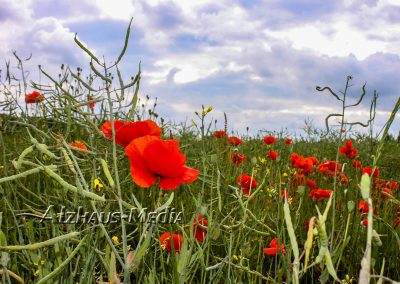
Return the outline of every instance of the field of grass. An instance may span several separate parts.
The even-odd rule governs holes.
[[[225,122],[225,129],[216,129],[212,118],[212,107],[204,106],[195,114],[191,125],[173,125],[157,115],[156,105],[147,98],[139,98],[140,70],[130,83],[124,83],[117,67],[125,48],[115,66],[107,67],[85,48],[81,46],[92,59],[88,78],[63,66],[59,78],[41,70],[50,84],[39,85],[32,82],[30,89],[38,90],[44,97],[36,102],[19,105],[17,99],[28,93],[25,80],[8,77],[1,83],[0,150],[0,207],[0,272],[3,283],[330,283],[381,283],[400,280],[400,142],[386,134],[400,105],[395,106],[386,128],[379,137],[357,134],[346,123],[344,111],[339,128],[331,127],[328,135],[311,127],[303,138],[291,137],[284,133],[261,133],[255,136],[240,137],[243,141],[236,146],[228,132],[229,121]],[[363,164],[359,168],[352,165],[355,159]],[[337,98],[345,105],[345,95]],[[122,126],[109,121],[125,121]],[[247,183],[242,174],[248,174]]]

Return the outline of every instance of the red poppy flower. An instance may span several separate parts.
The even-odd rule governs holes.
[[[237,179],[237,184],[241,186],[242,189],[246,195],[249,195],[251,190],[253,190],[257,187],[257,183],[255,179],[248,175],[244,173]]]
[[[89,106],[92,110],[93,109],[95,105],[95,103],[90,103]],[[88,96],[88,101],[94,100],[93,99],[93,97],[92,96]]]
[[[313,166],[319,161],[314,157],[310,157],[306,158],[302,156],[297,154],[298,153],[293,153],[290,158],[291,163],[293,168],[298,168],[300,173],[303,174],[308,174],[312,172]]]
[[[74,142],[70,143],[70,146],[76,148],[81,149],[79,150],[87,151],[88,149],[86,145],[80,140],[75,140]]]
[[[310,190],[317,188],[317,184],[316,181],[312,180],[313,179],[306,178],[304,174],[296,174],[294,178],[296,179],[292,182],[291,183],[292,186],[297,186],[302,185],[300,186],[305,186],[309,187]]]
[[[367,201],[366,203],[362,198],[359,203],[358,209],[360,214],[368,214],[369,210],[369,206]],[[377,210],[375,208],[373,214],[376,215],[378,214]]]
[[[310,190],[312,190],[316,188],[317,188],[317,184],[316,181],[312,180],[307,178],[306,181],[306,186],[308,186]]]
[[[25,103],[27,104],[36,103],[40,102],[44,100],[44,97],[40,92],[36,91],[31,92],[33,93],[27,94],[25,96]]]
[[[265,144],[269,145],[274,143],[278,140],[273,136],[265,136],[263,140]]]
[[[358,168],[356,169],[361,169],[362,167],[362,162],[358,160],[353,160],[353,164],[352,162],[353,167]]]
[[[132,167],[130,169],[132,178],[137,185],[141,187],[147,188],[151,186],[160,178],[160,181],[158,185],[161,189],[170,190],[178,188],[181,183],[190,183],[194,181],[198,178],[199,172],[198,170],[185,166],[186,158],[184,154],[179,149],[179,142],[176,140],[161,140],[155,136],[147,135],[133,140],[126,148],[125,152],[129,159]]]
[[[345,146],[339,149],[339,153],[346,156],[348,159],[352,159],[357,155],[358,151],[355,149],[353,149],[353,145],[352,140],[347,140]]]
[[[231,157],[231,161],[237,166],[239,166],[247,160],[247,158],[245,154],[241,154],[236,152],[232,152]]]
[[[172,252],[180,253],[180,252],[182,248],[183,236],[179,234],[172,234],[173,246],[172,248],[171,235],[171,233],[170,232],[166,232],[162,234],[159,239],[161,247],[164,250],[166,250],[171,253]]]
[[[287,146],[292,144],[292,139],[290,138],[286,138],[285,141],[285,145],[287,145]]]
[[[232,136],[228,138],[228,142],[233,146],[237,146],[243,142],[243,140],[235,136]]]
[[[317,171],[323,174],[327,174],[330,176],[334,176],[336,170],[336,172],[339,172],[340,170],[342,165],[339,163],[334,162],[336,161],[327,161],[322,163],[317,167]]]
[[[137,138],[148,135],[160,138],[162,132],[161,129],[154,121],[150,120],[141,121],[133,122],[116,120],[114,121],[115,139],[116,143],[124,147],[128,145],[131,141]],[[105,137],[112,141],[112,126],[111,121],[106,121],[101,127],[101,131],[104,133]]]
[[[263,250],[264,254],[269,255],[276,256],[280,251],[284,256],[286,253],[286,252],[283,244],[278,244],[278,238],[274,238],[270,243],[269,248],[264,248]]]
[[[197,220],[195,219],[193,222],[193,233],[197,241],[202,242],[205,238],[207,234],[207,229],[203,228],[202,226],[206,227],[208,226],[208,222],[207,220],[203,218],[202,214],[199,214]]]
[[[342,183],[348,184],[349,182],[349,180],[346,175],[341,172],[339,172],[339,181]]]
[[[319,162],[317,158],[312,156],[310,157],[306,158],[312,161],[313,165],[315,165]]]
[[[302,157],[302,156],[296,153],[293,153],[290,158],[291,159],[289,159],[292,165],[293,168],[294,166],[295,165],[297,160],[301,157]]]
[[[365,167],[364,169],[363,167],[362,174],[367,173],[370,177],[372,174],[372,170],[374,170],[370,167]],[[374,172],[373,177],[377,178],[379,175],[379,169],[380,168],[376,167]]]
[[[364,219],[361,223],[363,226],[367,228],[368,226],[368,219]]]
[[[399,188],[399,184],[397,182],[393,181],[389,182],[388,183],[388,187],[392,189],[393,190],[397,189]]]
[[[227,136],[226,132],[223,130],[217,130],[219,131],[215,131],[213,134],[214,137],[219,138],[223,138]]]
[[[272,160],[276,160],[278,155],[276,151],[272,150],[269,150],[267,156],[268,158]]]
[[[360,200],[359,204],[358,209],[360,213],[368,213],[369,209],[369,206],[367,202],[366,203],[363,199],[361,200]]]
[[[320,201],[325,198],[329,198],[332,193],[332,190],[314,189],[316,190],[311,190],[309,196],[315,200],[316,201]]]

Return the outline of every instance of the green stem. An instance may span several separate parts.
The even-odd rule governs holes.
[[[72,232],[67,234],[56,237],[45,241],[32,244],[24,245],[22,245],[0,246],[0,251],[10,251],[29,250],[34,250],[48,246],[54,245],[61,241],[62,241],[80,236],[80,232]]]
[[[39,166],[41,167],[34,168],[26,171],[19,174],[14,175],[6,177],[0,179],[0,184],[4,182],[10,181],[21,178],[25,177],[32,174],[40,172],[40,171],[45,169],[49,167],[50,169],[50,167],[54,169],[57,167],[55,166],[51,166],[45,167]]]
[[[54,179],[59,183],[66,189],[75,193],[79,193],[86,197],[90,198],[91,199],[103,202],[105,202],[105,198],[89,191],[79,189],[76,187],[68,183],[48,167],[45,167],[44,169],[46,173],[47,174]]]
[[[85,242],[87,237],[87,234],[80,242],[78,245],[66,259],[54,270],[43,278],[38,281],[37,284],[45,283],[54,277],[62,271],[79,251],[82,246]]]
[[[106,90],[110,111],[110,118],[112,129],[112,146],[113,162],[115,178],[115,185],[117,190],[118,196],[118,203],[121,216],[123,215],[122,195],[121,190],[119,178],[118,167],[118,162],[116,148],[117,150],[116,141],[116,136],[115,138],[116,133],[115,129],[113,113],[113,106],[111,98],[110,89],[110,82],[106,80]],[[122,241],[123,247],[124,262],[123,266],[124,274],[124,283],[130,283],[130,276],[129,267],[126,262],[128,256],[127,241],[127,237],[125,224],[125,220],[121,218]],[[107,70],[108,69],[104,68],[105,72],[103,73],[107,74]]]

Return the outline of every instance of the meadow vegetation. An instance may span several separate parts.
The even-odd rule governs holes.
[[[27,82],[24,60],[14,53],[20,74],[13,74],[9,62],[2,72],[0,94],[0,192],[1,196],[0,231],[0,273],[3,283],[306,283],[378,283],[400,281],[400,141],[389,134],[390,125],[395,122],[400,100],[396,103],[388,122],[379,134],[372,130],[377,98],[375,94],[370,98],[367,85],[350,88],[352,78],[348,76],[340,95],[327,87],[317,87],[318,95],[334,95],[338,101],[338,113],[327,116],[326,129],[320,130],[308,122],[303,137],[293,137],[285,132],[260,132],[256,135],[233,136],[229,134],[230,125],[226,115],[223,129],[216,128],[212,107],[204,104],[189,123],[174,124],[157,114],[157,100],[139,96],[141,76],[140,63],[136,74],[126,83],[118,67],[129,43],[130,25],[121,54],[109,67],[76,38],[76,42],[90,59],[87,71],[62,65],[59,74],[53,76],[40,66],[41,77],[48,83]],[[347,122],[346,109],[357,108],[366,99],[371,99],[371,115],[361,122]],[[169,222],[157,221],[142,213],[145,207],[148,212],[169,212]],[[67,221],[62,212],[79,210],[95,214]],[[360,93],[359,100],[351,104],[346,97],[348,91]],[[116,212],[111,222],[100,222],[101,217]],[[140,217],[131,219],[117,218],[130,213]]]

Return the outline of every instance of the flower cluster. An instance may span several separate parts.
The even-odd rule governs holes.
[[[82,153],[87,153],[88,149],[86,145],[85,145],[83,141],[79,140],[75,140],[74,142],[70,143],[70,146],[78,149],[82,151]]]
[[[314,200],[318,202],[325,198],[329,198],[332,193],[332,190],[314,189],[315,190],[311,190],[309,196]]]
[[[235,136],[230,136],[232,137],[229,137],[227,141],[229,141],[227,142],[233,146],[237,146],[240,145],[243,141],[243,140]]]
[[[286,253],[286,252],[283,244],[278,244],[278,238],[274,238],[270,243],[268,248],[264,248],[263,250],[264,254],[268,255],[275,256],[279,253],[282,253],[284,256]]]
[[[244,173],[237,179],[237,183],[241,188],[245,194],[246,196],[250,195],[251,191],[255,189],[257,187],[257,183],[254,177],[249,176],[248,174]]]
[[[318,159],[314,157],[304,157],[295,153],[293,153],[290,158],[290,161],[292,165],[292,168],[300,170],[299,171],[299,173],[304,174],[311,174],[314,167],[318,162]]]
[[[44,100],[44,96],[39,92],[37,91],[33,91],[32,93],[28,94],[25,95],[25,103],[27,104],[31,104],[41,102]]]
[[[160,236],[159,241],[162,249],[167,251],[170,253],[174,252],[179,254],[181,251],[184,238],[182,234],[166,232]],[[191,231],[195,239],[199,242],[203,242],[207,236],[207,232],[208,220],[203,217],[202,214],[198,214],[197,219],[193,220],[193,226],[191,227]]]
[[[352,159],[357,156],[358,150],[357,150],[353,148],[353,144],[352,140],[347,140],[345,146],[344,146],[339,149],[339,153],[346,156],[348,159]]]

